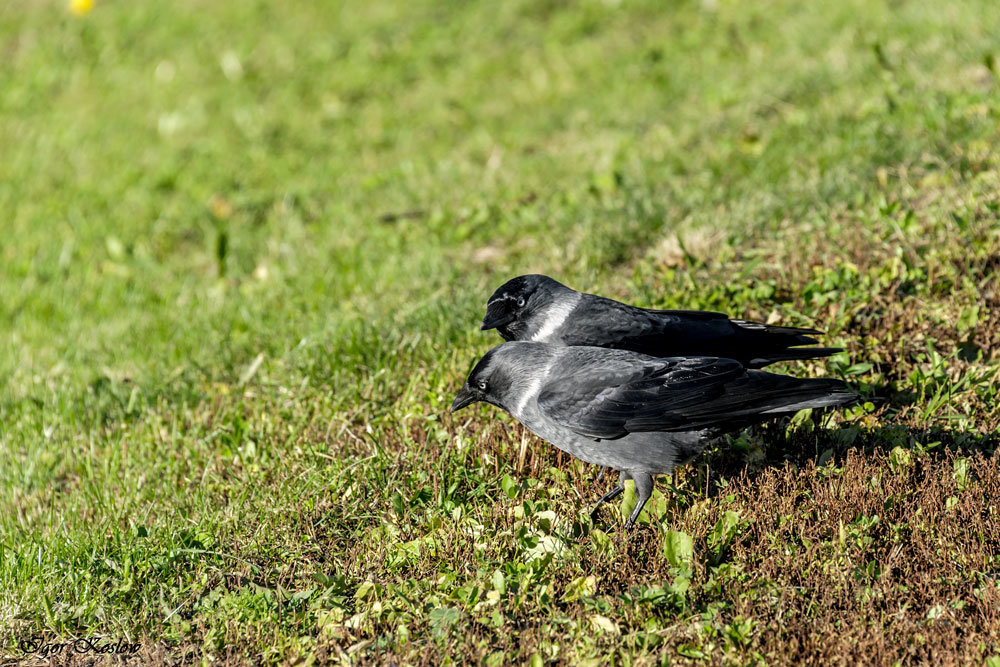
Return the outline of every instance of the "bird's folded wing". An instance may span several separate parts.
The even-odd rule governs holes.
[[[554,421],[584,436],[597,439],[612,439],[622,437],[631,432],[684,430],[697,427],[696,423],[704,420],[692,420],[688,413],[704,413],[706,407],[721,400],[725,402],[726,386],[746,376],[746,370],[735,360],[703,357],[657,359],[638,356],[624,357],[619,359],[606,356],[587,359],[582,352],[578,355],[569,355],[553,368],[537,400],[540,411]]]
[[[682,320],[722,320],[729,321],[729,316],[721,312],[709,311],[687,310],[642,309],[648,313],[675,318]]]

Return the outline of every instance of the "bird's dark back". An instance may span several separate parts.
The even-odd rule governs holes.
[[[709,311],[657,310],[640,308],[595,295],[586,294],[561,332],[562,341],[568,345],[586,345],[629,350],[653,356],[714,356],[734,359],[749,367],[757,367],[785,359],[808,358],[828,355],[838,350],[834,348],[799,349],[787,354],[788,347],[817,343],[809,335],[815,330],[773,326],[730,319],[726,314]]]

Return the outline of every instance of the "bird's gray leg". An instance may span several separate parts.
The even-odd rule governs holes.
[[[653,477],[646,473],[632,473],[630,477],[634,480],[637,497],[637,502],[635,507],[628,519],[625,525],[626,530],[631,529],[639,516],[644,506],[651,496],[653,488]]]
[[[601,504],[611,501],[625,491],[625,481],[631,478],[629,474],[621,470],[619,478],[619,483],[610,491],[604,495],[598,500],[591,513],[591,520],[595,519],[598,510]]]
[[[599,483],[602,481],[608,468],[606,467],[608,466],[602,466],[602,467],[597,477],[596,482]]]

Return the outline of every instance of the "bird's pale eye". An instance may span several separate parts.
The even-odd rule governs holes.
[[[517,300],[516,304],[518,308],[524,307],[524,306],[526,302],[524,297],[519,297]]]
[[[478,384],[479,389],[483,391],[486,391],[487,387],[487,385],[486,381],[479,381]]]

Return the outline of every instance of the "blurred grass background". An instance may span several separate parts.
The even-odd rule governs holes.
[[[473,568],[464,558],[421,554],[404,566],[385,550],[455,517],[512,505],[497,485],[505,473],[536,479],[549,467],[573,472],[556,485],[561,517],[586,506],[569,491],[590,474],[562,463],[518,459],[519,444],[477,428],[514,428],[485,410],[463,425],[439,418],[471,362],[496,341],[476,328],[490,290],[514,274],[544,271],[577,287],[653,306],[715,309],[825,328],[850,353],[802,372],[853,372],[884,412],[857,416],[856,428],[945,429],[936,439],[980,442],[996,430],[997,219],[1000,16],[989,2],[691,2],[325,3],[101,1],[79,15],[62,3],[16,0],[0,8],[0,333],[0,624],[9,642],[29,630],[61,636],[100,631],[165,642],[186,655],[243,657],[268,646],[268,660],[293,660],[328,646],[372,659],[382,650],[416,663],[467,650],[487,656],[499,642],[449,620],[423,656],[394,633],[400,619],[327,632],[326,613],[361,614],[358,586]],[[582,646],[571,632],[563,643],[594,659],[640,654],[635,641]],[[534,632],[560,614],[587,613],[535,601],[517,612]],[[705,655],[772,655],[753,638]],[[514,548],[498,535],[497,554],[474,566],[492,572]],[[442,602],[404,621],[415,627],[441,617]],[[910,446],[926,438],[899,433],[869,442]],[[689,617],[660,610],[650,617],[663,628]],[[341,586],[309,584],[315,575],[344,577]],[[308,592],[288,608],[277,589]],[[658,656],[679,656],[669,642]]]

